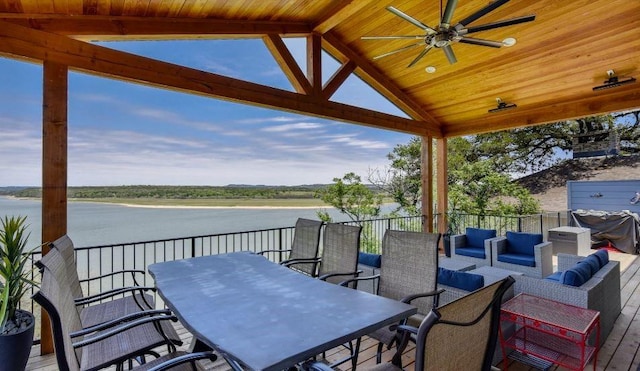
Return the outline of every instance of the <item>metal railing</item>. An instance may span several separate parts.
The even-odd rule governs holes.
[[[76,263],[79,277],[82,279],[127,269],[146,270],[148,265],[161,262],[201,256],[242,251],[258,252],[262,250],[287,249],[293,241],[294,226],[277,228],[196,236],[168,239],[83,247],[76,247]],[[548,229],[562,225],[566,225],[567,217],[565,213],[522,216],[500,216],[460,214],[462,231],[465,226],[497,229],[499,236],[510,230],[532,232],[545,234]],[[361,251],[380,253],[383,235],[387,229],[423,231],[423,216],[409,216],[368,220],[344,223],[353,225],[357,224],[362,226]],[[130,285],[134,282],[122,281],[117,275],[94,281],[90,284],[83,284],[84,295],[89,295],[125,285]],[[39,341],[40,309],[29,299],[22,307],[30,307],[37,318],[36,342]],[[287,257],[276,253],[266,256],[277,263]],[[146,274],[141,280],[144,285],[153,286],[152,278]],[[438,231],[438,214],[434,219],[433,231]],[[40,252],[33,254],[33,262],[37,261],[42,256]],[[34,271],[34,279],[40,275]]]

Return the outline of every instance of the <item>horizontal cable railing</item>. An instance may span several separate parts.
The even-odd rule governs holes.
[[[83,247],[76,247],[76,265],[80,279],[99,276],[122,270],[141,270],[146,272],[147,266],[155,263],[201,256],[243,251],[258,252],[262,250],[278,250],[290,248],[295,228],[291,226],[278,228],[206,235],[169,239]],[[540,233],[557,226],[566,225],[566,215],[556,214],[541,214],[526,216],[485,216],[481,218],[477,215],[461,214],[461,226],[498,229],[498,236],[509,230],[525,231]],[[362,225],[361,251],[380,254],[383,235],[387,229],[419,231],[423,230],[424,217],[419,216],[408,216],[349,222],[345,224]],[[83,290],[86,296],[115,288],[134,284],[129,275],[123,276],[118,275],[83,283]],[[36,339],[39,339],[40,309],[29,299],[23,306],[31,309],[37,318]],[[276,263],[287,258],[286,254],[278,253],[270,253],[265,256]],[[146,286],[153,286],[153,279],[147,274],[138,277],[138,282]],[[435,214],[433,230],[437,232],[439,216]],[[33,262],[41,258],[41,252],[33,253]],[[33,278],[39,277],[38,271],[34,269]]]

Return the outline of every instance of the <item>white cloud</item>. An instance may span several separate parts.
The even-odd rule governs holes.
[[[260,129],[266,132],[285,132],[295,130],[301,130],[316,129],[324,126],[318,123],[302,122],[297,123],[289,124],[284,125],[271,126]]]

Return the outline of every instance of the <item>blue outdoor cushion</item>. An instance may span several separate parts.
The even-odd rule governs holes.
[[[591,277],[591,269],[588,264],[582,263],[584,262],[579,262],[571,268],[562,273],[560,278],[560,282],[564,284],[578,287],[588,281]]]
[[[472,257],[480,259],[485,259],[486,257],[484,248],[466,247],[457,247],[459,248],[455,248],[455,254],[460,255]]]
[[[542,234],[537,234],[522,232],[515,232],[509,231],[506,232],[507,246],[507,252],[515,254],[521,254],[533,256],[534,254],[534,246],[543,242],[543,238]]]
[[[601,268],[605,266],[609,262],[609,258],[608,251],[605,249],[600,249],[594,253],[590,255],[595,256],[599,260]]]
[[[444,285],[452,287],[471,292],[483,287],[484,285],[484,276],[466,272],[450,270],[440,267],[438,269],[438,283]]]
[[[369,266],[380,268],[381,266],[381,256],[380,254],[376,254],[361,252],[359,252],[358,261],[358,263],[363,264]]]
[[[554,273],[544,278],[546,280],[554,281],[559,283],[560,282],[560,278],[563,272],[557,271],[559,272],[554,272]]]
[[[486,239],[495,238],[496,236],[496,230],[483,229],[468,227],[466,229],[466,238],[467,246],[469,247],[484,248],[484,242]]]
[[[507,263],[520,265],[524,266],[535,267],[535,259],[533,255],[517,254],[507,253],[499,254],[497,260],[503,262]]]
[[[590,276],[593,276],[600,268],[600,263],[599,259],[595,256],[593,255],[589,255],[591,256],[587,256],[584,260],[580,261],[580,263],[588,265],[590,269]]]

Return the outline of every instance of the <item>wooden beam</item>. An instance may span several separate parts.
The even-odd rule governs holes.
[[[322,53],[321,38],[319,34],[313,33],[307,37],[307,78],[311,83],[313,90],[313,94],[319,98],[322,94]]]
[[[43,68],[43,141],[42,176],[42,240],[45,244],[42,253],[46,254],[49,249],[47,242],[52,242],[67,233],[67,94],[67,77],[68,73],[67,66],[45,60]],[[50,324],[46,311],[42,310],[41,331],[41,354],[48,354],[54,351]]]
[[[483,118],[476,119],[470,124],[459,123],[448,125],[443,129],[445,137],[451,137],[512,129],[520,127],[536,125],[573,119],[587,116],[591,116],[640,108],[640,83],[636,83],[601,92],[595,92],[587,98],[570,100],[539,107],[519,107],[513,110],[492,114],[487,113]]]
[[[430,137],[421,137],[421,163],[422,203],[423,230],[426,232],[433,232],[433,223],[434,219],[433,214],[433,145],[433,139]]]
[[[307,115],[398,131],[416,135],[440,135],[440,131],[424,122],[404,118],[335,102],[322,100],[321,97],[308,96],[227,77],[106,48],[58,35],[26,28],[0,21],[0,53],[33,59],[51,61],[67,65],[71,68],[108,77],[126,80],[175,90]]]
[[[313,93],[313,89],[307,77],[300,68],[281,38],[277,35],[270,34],[263,37],[263,41],[286,76],[296,91],[301,94],[311,95]]]
[[[347,61],[349,62],[343,64],[326,83],[323,88],[322,95],[324,99],[329,99],[346,80],[356,68],[356,64],[352,61]]]
[[[428,126],[428,130],[434,133],[435,139],[442,136],[439,122],[434,119],[423,107],[411,98],[392,82],[383,74],[374,67],[365,59],[354,52],[341,42],[340,38],[330,32],[323,35],[323,38],[326,43],[323,48],[339,59],[354,61],[358,66],[355,72],[368,84],[410,116],[418,120],[424,121]]]
[[[200,38],[215,35],[220,35],[226,38],[235,37],[261,36],[265,34],[307,35],[313,30],[309,24],[302,22],[287,22],[191,18],[143,17],[80,15],[69,16],[63,15],[8,13],[0,13],[0,20],[39,30],[65,35],[79,36],[84,39],[101,40],[126,39],[127,36],[135,36],[137,40],[142,36],[161,36],[164,40],[168,36]]]
[[[447,232],[447,226],[448,192],[448,185],[447,144],[447,138],[439,138],[436,142],[436,175],[437,211],[438,217],[437,222],[438,232],[443,234]]]

